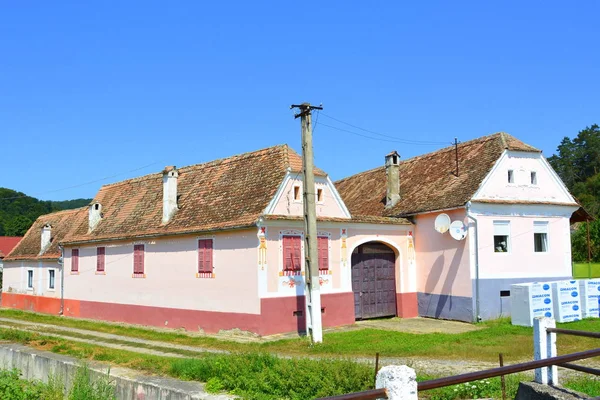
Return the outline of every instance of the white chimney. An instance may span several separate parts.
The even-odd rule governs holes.
[[[44,225],[41,231],[41,243],[40,254],[41,254],[46,251],[49,246],[50,246],[51,240],[51,225],[49,224],[45,224],[47,225]]]
[[[399,164],[400,155],[395,151],[393,151],[385,156],[385,167],[387,180],[386,203],[386,207],[391,207],[395,205],[401,198],[400,191],[400,187]]]
[[[100,203],[95,203],[89,206],[89,232],[93,231],[102,218],[102,207]]]
[[[178,172],[175,166],[166,166],[163,172],[163,211],[162,224],[167,224],[178,209],[177,198],[177,190]]]

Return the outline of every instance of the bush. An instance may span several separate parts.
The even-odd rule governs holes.
[[[207,382],[206,391],[227,390],[246,399],[255,400],[287,399],[294,400],[303,400],[371,389],[373,385],[373,368],[370,366],[343,360],[286,359],[263,353],[243,353],[227,355],[208,355],[202,358],[177,360],[172,363],[170,370],[171,375],[184,379]]]

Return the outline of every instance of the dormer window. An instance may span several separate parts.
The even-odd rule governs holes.
[[[510,169],[512,170],[508,170],[508,183],[514,183],[514,170]]]
[[[293,197],[295,201],[300,201],[300,186],[294,186],[293,189]]]
[[[531,185],[537,185],[537,172],[535,171],[531,171],[530,177],[531,181]]]

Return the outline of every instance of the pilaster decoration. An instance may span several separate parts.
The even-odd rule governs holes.
[[[347,228],[341,228],[340,231],[341,243],[340,262],[342,267],[347,267],[348,265],[347,244]]]
[[[265,227],[259,227],[257,235],[259,241],[258,250],[258,266],[260,270],[264,270],[267,266],[267,240],[266,242],[267,228]]]
[[[416,259],[416,255],[415,251],[413,234],[412,231],[408,231],[407,236],[407,258],[409,263],[414,263]]]

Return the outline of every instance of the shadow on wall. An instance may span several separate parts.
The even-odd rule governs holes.
[[[433,314],[436,318],[445,317],[451,314],[453,306],[452,291],[452,287],[457,276],[460,267],[461,261],[465,246],[460,246],[455,253],[450,262],[445,279],[442,286],[440,296],[430,296],[425,315],[432,316],[431,308],[435,306],[435,311]],[[430,271],[425,287],[427,293],[433,293],[441,278],[446,260],[444,252],[435,261]],[[437,298],[437,304],[434,302]]]

